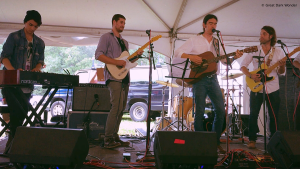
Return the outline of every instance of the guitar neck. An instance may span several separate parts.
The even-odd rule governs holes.
[[[272,72],[272,70],[279,66],[279,62],[282,61],[286,61],[287,59],[287,57],[282,58],[280,61],[277,62],[266,70],[266,74],[268,74]],[[289,54],[288,57],[290,57],[297,52],[299,51],[295,51],[295,50]]]
[[[143,50],[149,45],[151,45],[149,44],[157,40],[163,36],[159,35],[158,35],[154,37],[145,44],[138,49],[137,51],[130,55],[127,59],[131,62],[132,62],[139,57],[137,57],[137,52]]]
[[[235,56],[236,54],[236,52],[233,52],[226,55],[224,55],[217,57],[215,57],[215,58],[208,61],[208,63],[218,62],[220,60],[224,59],[228,56]]]
[[[141,50],[143,50],[152,42],[150,41],[148,42],[144,45],[141,47],[127,58],[129,59],[127,60],[131,61],[136,59],[137,58],[136,55],[137,57],[137,52]]]

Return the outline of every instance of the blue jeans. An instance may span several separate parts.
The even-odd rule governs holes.
[[[249,126],[249,140],[252,141],[256,141],[257,137],[256,133],[259,132],[258,127],[258,122],[257,124],[259,114],[263,100],[263,94],[261,93],[250,92],[250,107]],[[280,104],[279,90],[276,91],[269,94],[268,93],[270,100],[271,104],[274,111],[275,117],[278,117],[279,106]],[[265,98],[268,109],[270,120],[270,126],[269,126],[271,134],[270,139],[276,131],[276,127],[275,120],[272,109],[271,109],[267,95],[265,95]]]
[[[218,82],[217,75],[213,75],[212,77],[205,77],[198,82],[193,85],[193,91],[195,99],[196,108],[194,124],[195,131],[205,131],[203,126],[203,122],[205,110],[206,101],[206,97],[209,96],[213,106],[215,115],[212,127],[212,131],[216,132],[217,134],[217,140],[218,146],[220,143],[220,138],[222,131],[223,124],[225,116],[225,109],[224,102],[221,90]]]
[[[27,115],[29,109],[28,106],[29,100],[31,96],[31,93],[24,93],[26,100],[23,99],[21,95],[23,94],[21,89],[16,87],[5,87],[2,89],[2,93],[6,100],[10,113],[10,130],[12,138],[14,137],[17,127],[22,126],[25,119]]]

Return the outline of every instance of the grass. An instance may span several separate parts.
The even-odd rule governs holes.
[[[147,123],[145,122],[136,122],[131,120],[129,113],[125,113],[122,118],[121,125],[120,123],[120,128],[118,134],[121,135],[136,135],[135,130],[137,128],[143,128],[146,132]],[[154,121],[152,120],[151,119],[150,126],[151,128],[154,124]]]

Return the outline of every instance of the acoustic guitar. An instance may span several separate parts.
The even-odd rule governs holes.
[[[199,55],[197,56],[202,57],[202,63],[199,65],[196,64],[192,62],[191,66],[190,67],[191,69],[189,77],[194,79],[184,79],[184,81],[188,83],[193,84],[197,82],[203,78],[203,77],[211,75],[217,72],[218,66],[217,68],[217,63],[218,61],[226,58],[226,55],[215,57],[213,53],[209,51]],[[240,50],[243,51],[245,53],[249,53],[258,51],[258,50],[257,46],[253,46],[251,47],[243,49],[245,50]],[[235,56],[236,54],[236,52],[232,52],[232,53],[227,54],[227,56]]]

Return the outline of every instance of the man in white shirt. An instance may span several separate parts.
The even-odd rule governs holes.
[[[253,53],[246,54],[245,58],[241,64],[241,71],[248,77],[256,82],[260,82],[263,77],[259,74],[251,74],[247,68],[250,63],[253,63],[254,70],[258,69],[259,66],[258,59],[252,57],[255,56],[260,56],[264,57],[262,61],[269,67],[279,62],[279,66],[275,69],[268,75],[269,77],[273,76],[275,79],[271,81],[266,82],[265,85],[266,93],[265,97],[268,108],[268,111],[270,119],[270,133],[271,131],[270,139],[276,131],[277,127],[276,118],[278,114],[280,102],[279,91],[279,81],[278,74],[285,74],[285,61],[279,61],[285,56],[282,50],[274,46],[276,43],[276,33],[273,27],[268,26],[264,26],[261,30],[260,35],[260,45],[257,52]],[[256,148],[256,142],[258,129],[257,122],[259,113],[263,100],[263,89],[258,92],[251,91],[250,98],[250,105],[249,128],[249,142],[247,146],[252,149]]]
[[[217,73],[204,77],[197,82],[193,84],[193,91],[195,99],[196,107],[195,117],[194,124],[195,131],[205,131],[203,125],[203,121],[205,109],[205,100],[208,95],[215,110],[215,117],[213,122],[212,131],[215,131],[217,134],[217,139],[218,149],[220,153],[225,153],[224,149],[220,145],[220,137],[222,132],[222,128],[225,117],[225,110],[224,103],[221,90],[217,78]],[[213,53],[215,57],[217,56],[224,55],[222,48],[218,40],[215,37],[214,39],[212,30],[216,28],[218,20],[216,16],[211,14],[207,14],[203,20],[203,32],[196,36],[192,37],[186,41],[183,45],[176,50],[174,56],[172,63],[179,63],[184,61],[188,58],[195,64],[200,65],[202,62],[202,57],[197,56],[203,53],[209,51]],[[174,67],[173,72],[173,76],[182,76],[182,69]],[[237,55],[233,58],[230,59],[230,62],[242,56],[243,52],[237,51]],[[185,74],[185,78],[189,77],[191,71],[187,70]],[[220,61],[225,65],[226,58]],[[216,71],[219,73],[219,70]],[[181,66],[182,68],[185,66]]]
[[[294,58],[293,63],[293,64],[296,68],[300,69],[300,53]]]

